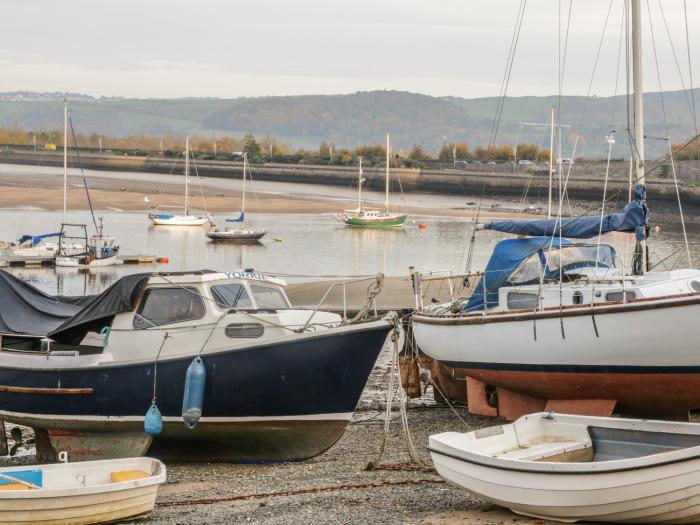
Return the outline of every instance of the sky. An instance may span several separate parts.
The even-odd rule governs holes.
[[[498,95],[520,0],[150,0],[123,0],[108,2],[92,0],[3,0],[0,21],[0,91],[67,91],[92,95],[146,98],[215,97],[352,93],[358,91],[394,89],[440,96],[478,97]],[[586,95],[608,10],[610,16],[591,93],[602,96],[623,92],[621,83],[615,88],[623,0],[528,0],[508,92],[509,96],[557,94],[559,21],[564,35],[569,5],[573,7],[561,93]],[[686,87],[689,83],[683,0],[644,0],[645,91],[658,91],[659,87],[650,33],[653,28],[664,90],[683,88],[659,6],[663,8]],[[687,1],[692,72],[700,76],[700,1]]]

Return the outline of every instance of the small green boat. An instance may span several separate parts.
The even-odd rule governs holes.
[[[403,213],[390,212],[389,206],[390,152],[390,135],[387,133],[387,147],[385,193],[385,210],[378,210],[362,209],[362,183],[364,182],[362,168],[362,157],[359,157],[358,190],[358,207],[354,210],[346,210],[344,214],[337,216],[337,218],[349,226],[358,227],[383,228],[389,228],[402,227],[407,219],[407,215]]]

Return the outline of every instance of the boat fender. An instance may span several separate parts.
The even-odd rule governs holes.
[[[158,435],[162,431],[163,423],[162,415],[155,403],[153,403],[147,412],[144,419],[144,428],[145,432],[149,435],[154,436]]]
[[[106,349],[109,343],[109,338],[111,331],[111,327],[107,326],[106,326],[101,329],[100,334],[103,335],[103,345]]]
[[[201,358],[197,356],[188,367],[186,374],[182,410],[182,417],[185,424],[189,429],[195,428],[202,414],[205,382],[206,382],[206,369]]]

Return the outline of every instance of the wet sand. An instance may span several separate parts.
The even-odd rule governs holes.
[[[96,210],[146,211],[156,206],[182,206],[184,201],[184,180],[183,176],[145,173],[109,172],[87,172],[92,204]],[[247,211],[253,213],[283,213],[304,214],[337,213],[356,206],[355,189],[290,183],[259,182],[247,194]],[[12,208],[31,207],[54,211],[61,210],[63,206],[63,172],[56,168],[21,166],[0,164],[0,208]],[[215,213],[237,211],[240,207],[240,180],[203,177],[190,180],[191,208]],[[478,211],[474,199],[458,195],[448,196],[414,194],[406,197],[406,206],[400,206],[402,199],[394,194],[392,198],[393,208],[401,208],[411,215],[434,215],[470,218]],[[81,177],[73,171],[69,179],[68,208],[72,210],[87,210],[89,205]],[[501,204],[489,201],[479,212],[482,218],[503,218],[516,216],[517,204]],[[381,207],[384,193],[366,192],[370,207]],[[201,197],[200,184],[205,197],[204,203]]]

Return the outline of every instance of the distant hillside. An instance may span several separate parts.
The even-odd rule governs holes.
[[[465,142],[472,146],[488,144],[497,98],[466,99],[454,97],[440,98],[398,91],[373,91],[342,95],[320,95],[226,99],[204,98],[152,99],[97,98],[76,94],[20,92],[0,93],[0,127],[17,124],[27,129],[58,129],[62,127],[62,100],[65,95],[71,102],[75,125],[82,134],[102,133],[110,136],[199,133],[216,135],[271,134],[295,147],[316,148],[321,141],[329,141],[340,147],[381,143],[387,131],[391,131],[395,147],[406,150],[418,142],[428,151],[435,152],[446,137],[448,142]],[[619,130],[616,156],[627,156],[630,152],[624,146],[623,130],[627,127],[624,96],[588,99],[572,96],[562,98],[561,124],[570,124],[581,131],[577,154],[595,157],[604,156],[606,149],[605,137],[612,128]],[[557,104],[557,97],[513,97],[506,100],[497,143],[513,144],[515,140],[548,146],[548,134],[544,128],[521,126],[521,122],[539,123],[548,121],[549,108]],[[682,142],[694,134],[686,92],[664,93],[672,142]],[[651,136],[666,136],[659,93],[645,95],[647,133]],[[660,155],[666,147],[663,141],[648,142],[649,155]],[[570,156],[573,142],[571,129],[564,136],[564,156]]]

